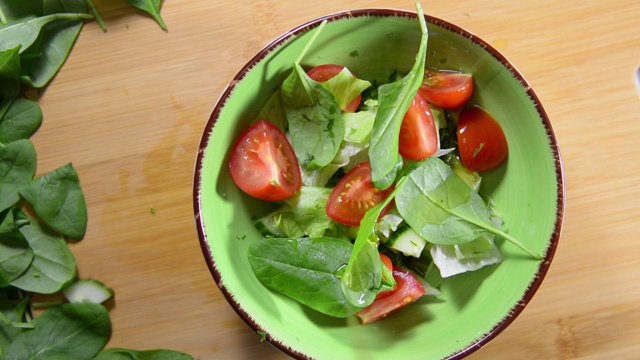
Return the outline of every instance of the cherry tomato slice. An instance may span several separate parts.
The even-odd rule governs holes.
[[[344,66],[332,64],[325,64],[313,68],[306,73],[313,80],[319,82],[325,82],[335,76],[343,70]],[[361,95],[359,95],[353,100],[342,110],[346,112],[355,112],[358,108],[360,104],[361,100]]]
[[[293,149],[283,132],[273,124],[265,120],[260,120],[243,132],[236,142],[231,152],[229,165],[232,178],[239,188],[248,194],[259,199],[270,201],[282,200],[292,196],[301,188],[301,176],[298,162]]]
[[[449,71],[440,71],[426,70],[423,83],[418,90],[425,100],[431,104],[447,109],[453,109],[461,106],[471,97],[473,90],[473,80],[471,75],[467,74]]]
[[[459,116],[457,134],[460,157],[462,163],[468,170],[480,172],[487,171],[499,167],[505,160],[508,154],[508,145],[503,130],[494,118],[482,108],[474,106],[462,111]]]
[[[384,200],[393,190],[393,186],[385,190],[380,190],[374,187],[371,181],[371,168],[369,162],[364,162],[357,165],[344,175],[332,191],[329,197],[326,207],[326,212],[329,217],[338,222],[346,225],[359,226],[362,219],[367,211]],[[382,210],[380,217],[384,215],[392,205],[392,202]]]
[[[414,98],[403,120],[400,131],[399,144],[399,152],[403,157],[413,160],[421,160],[436,153],[438,149],[438,136],[435,122],[428,104],[418,92]]]
[[[405,271],[397,267],[393,267],[393,275],[396,282],[396,286],[389,295],[376,299],[372,304],[356,313],[363,324],[368,324],[381,319],[398,310],[412,303],[426,293],[425,289],[421,284],[409,271]]]

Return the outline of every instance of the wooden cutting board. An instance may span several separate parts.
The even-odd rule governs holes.
[[[286,356],[266,344],[235,314],[213,282],[201,252],[193,218],[192,175],[196,151],[205,122],[224,87],[249,58],[276,37],[294,27],[328,13],[358,8],[379,7],[415,9],[412,1],[325,1],[321,2],[166,0],[161,13],[170,31],[165,32],[146,14],[131,10],[124,1],[93,0],[109,28],[104,34],[95,23],[87,23],[62,71],[38,99],[44,111],[44,123],[33,138],[38,154],[38,173],[44,173],[71,161],[79,172],[89,209],[89,229],[84,241],[71,245],[82,277],[101,279],[116,290],[116,302],[111,312],[114,332],[109,346],[140,349],[169,348],[187,352],[200,359],[282,359]],[[425,12],[468,29],[501,50],[529,80],[546,109],[560,143],[566,173],[567,205],[563,234],[552,267],[534,299],[512,325],[486,347],[470,356],[474,359],[519,359],[637,358],[640,351],[640,226],[640,163],[640,98],[632,77],[640,62],[640,2],[629,0],[607,1],[462,1],[422,3]]]

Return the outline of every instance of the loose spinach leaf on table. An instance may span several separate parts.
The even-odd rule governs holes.
[[[191,360],[194,358],[189,355],[176,351],[164,349],[159,349],[139,351],[117,348],[111,348],[100,352],[93,360]]]
[[[527,247],[519,241],[496,227],[490,219],[490,210],[479,195],[475,192],[443,161],[436,157],[430,157],[416,164],[414,170],[409,174],[407,184],[396,194],[396,207],[403,218],[418,234],[431,243],[445,245],[457,245],[467,243],[486,235],[498,235],[513,243],[538,260],[541,256]]]
[[[354,314],[362,306],[355,306],[346,299],[342,290],[341,281],[336,275],[339,271],[349,260],[352,250],[352,244],[345,240],[325,237],[293,239],[267,238],[253,243],[249,246],[248,258],[254,273],[258,279],[265,287],[288,296],[320,312],[336,317],[343,318]]]
[[[37,102],[26,98],[21,97],[14,100],[2,117],[0,114],[0,143],[9,143],[21,139],[28,139],[33,135],[42,123],[43,116],[42,111]]]
[[[16,228],[12,231],[0,232],[0,287],[6,287],[14,280],[24,273],[31,263],[34,257],[33,252],[29,246],[29,244],[21,232]],[[13,222],[13,211],[5,211],[7,220]]]
[[[25,330],[17,335],[7,351],[6,360],[41,359],[92,359],[104,346],[110,338],[112,329],[108,311],[103,305],[88,303],[76,303],[72,304],[63,304],[50,308],[45,311],[33,321],[33,329]]]
[[[164,31],[168,30],[166,25],[160,15],[160,9],[162,0],[126,0],[129,4],[150,14]]]
[[[378,87],[378,101],[379,105],[371,136],[369,148],[369,158],[377,160],[371,162],[371,172],[372,182],[378,189],[387,189],[393,184],[400,169],[401,159],[399,152],[399,134],[403,118],[415,96],[422,82],[424,75],[428,34],[423,12],[419,4],[416,4],[418,19],[422,33],[418,50],[413,67],[407,75],[397,81]]]
[[[31,181],[20,188],[20,195],[33,206],[36,213],[45,223],[58,232],[73,239],[82,239],[86,231],[88,215],[84,195],[80,186],[78,174],[70,163],[61,167]]]
[[[32,142],[27,139],[20,139],[4,145],[0,144],[0,211],[7,209],[19,201],[20,197],[19,192],[19,188],[33,178],[36,168],[36,157],[35,148]]]

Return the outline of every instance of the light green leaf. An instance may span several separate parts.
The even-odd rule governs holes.
[[[41,109],[37,102],[29,99],[20,97],[16,99],[9,107],[5,113],[4,117],[0,118],[0,143],[9,143],[21,139],[29,139],[41,125],[43,117]]]
[[[366,89],[370,87],[371,83],[365,80],[357,79],[345,66],[340,73],[323,83],[323,86],[328,89],[343,111],[346,107],[349,104]]]
[[[91,15],[82,13],[60,13],[42,16],[25,21],[13,24],[0,29],[0,51],[5,51],[20,46],[19,54],[21,54],[25,51],[38,39],[40,32],[45,25],[57,20],[80,20],[93,18]]]

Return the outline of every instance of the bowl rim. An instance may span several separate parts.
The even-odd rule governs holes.
[[[200,179],[204,152],[208,145],[210,135],[222,109],[235,87],[254,66],[260,62],[270,53],[293,37],[316,28],[323,20],[331,21],[362,17],[400,17],[417,18],[417,12],[408,10],[389,8],[365,8],[331,13],[306,22],[280,35],[255,54],[237,73],[227,85],[218,99],[205,126],[198,148],[194,170],[193,193],[194,216],[200,245],[208,267],[218,287],[228,302],[235,311],[252,330],[261,334],[264,340],[289,356],[300,359],[309,359],[310,357],[286,345],[273,337],[251,318],[229,291],[222,281],[222,276],[217,268],[208,244],[201,215]],[[539,288],[548,271],[558,245],[564,220],[566,197],[565,181],[563,163],[558,142],[547,114],[532,87],[522,74],[507,58],[491,45],[466,29],[442,19],[424,13],[424,17],[427,22],[465,37],[479,45],[506,67],[521,84],[533,103],[545,128],[554,157],[554,164],[556,175],[557,191],[556,220],[549,244],[544,254],[534,278],[520,300],[512,306],[508,314],[480,339],[467,345],[461,350],[450,355],[447,359],[461,359],[484,347],[512,323],[529,303]]]

